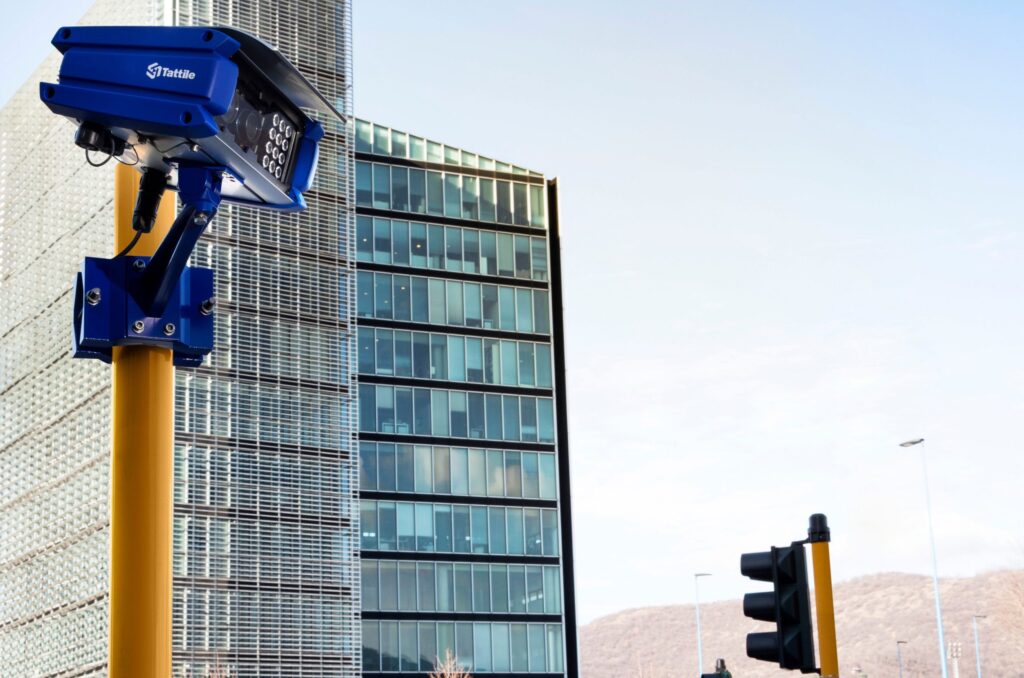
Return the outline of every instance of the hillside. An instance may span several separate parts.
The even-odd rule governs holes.
[[[895,639],[910,641],[903,648],[904,678],[935,678],[939,671],[931,577],[902,574],[878,574],[840,583],[834,587],[841,676],[853,676],[858,665],[867,676],[893,678],[897,675]],[[631,609],[601,618],[581,628],[580,645],[583,673],[586,678],[674,678],[696,674],[695,622],[693,605]],[[946,640],[961,642],[960,676],[967,678],[975,676],[975,657],[971,620],[974,613],[988,616],[978,624],[984,675],[1005,678],[1024,678],[1024,571],[1001,571],[964,579],[950,579],[940,582]],[[713,669],[715,657],[724,657],[735,678],[761,678],[801,675],[745,657],[745,637],[748,632],[771,628],[743,616],[741,600],[701,604],[705,672]],[[950,663],[950,678],[956,675]]]

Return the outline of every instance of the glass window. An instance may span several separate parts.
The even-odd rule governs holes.
[[[409,140],[409,158],[416,160],[426,160],[426,153],[424,140],[422,138],[410,135]]]
[[[439,552],[452,552],[452,530],[451,507],[447,505],[434,505],[434,521],[436,540],[436,550]],[[441,608],[440,597],[441,593],[439,589],[438,593],[439,599],[439,610],[445,609],[449,610],[452,608]],[[438,565],[439,582],[438,586],[440,587],[441,565]]]
[[[435,670],[435,661],[438,656],[437,645],[437,632],[434,622],[422,622],[418,624],[419,632],[419,645],[420,649],[419,662],[419,667],[420,671],[425,673]]]
[[[426,176],[424,170],[416,169],[409,169],[409,211],[419,213],[426,213],[427,209],[427,199]]]
[[[503,452],[499,450],[489,450],[487,453],[487,495],[499,497],[505,496],[505,476],[503,456]],[[493,396],[497,399],[501,396]]]
[[[357,205],[364,206],[372,206],[373,200],[372,179],[372,164],[367,162],[356,161],[356,197]]]
[[[386,386],[377,386],[376,392],[377,418],[378,432],[394,433],[394,388]]]
[[[508,451],[505,455],[505,479],[507,496],[514,497],[522,497],[522,478],[521,457],[519,452]]]
[[[529,442],[538,442],[537,428],[536,398],[524,396],[520,398],[521,430],[522,440]]]
[[[362,664],[363,670],[370,671],[377,671],[380,667],[380,647],[379,622],[375,621],[362,621]]]
[[[359,271],[357,274],[357,288],[358,292],[357,307],[357,312],[360,317],[373,317],[374,300],[373,295],[373,273],[365,271]]]
[[[496,182],[496,212],[497,216],[496,221],[501,223],[512,224],[512,219],[511,187],[509,182],[500,180]]]
[[[375,317],[385,319],[392,319],[392,275],[378,273],[374,275],[374,281]]]
[[[527,624],[510,624],[511,666],[513,672],[527,672],[529,669],[527,631]]]
[[[505,276],[514,276],[514,271],[515,260],[514,253],[514,240],[512,235],[506,234],[497,234],[498,263],[497,266],[498,275]]]
[[[460,149],[445,145],[444,148],[444,160],[446,164],[452,164],[459,165],[461,156]]]
[[[373,220],[369,217],[357,216],[357,261],[373,261]]]
[[[405,158],[407,155],[408,146],[406,133],[393,130],[391,130],[391,155],[396,157]]]
[[[501,383],[504,385],[517,385],[517,350],[515,341],[507,340],[501,340],[501,358],[502,376]]]
[[[500,362],[499,347],[500,345],[498,340],[484,339],[483,344],[484,370],[484,383],[495,384],[499,383],[499,370]]]
[[[482,310],[481,307],[481,286],[476,283],[464,283],[465,301],[465,325],[471,327],[480,327]]]
[[[412,377],[412,352],[411,333],[404,331],[395,331],[395,375],[402,377]]]
[[[485,437],[485,412],[484,395],[479,393],[467,393],[468,405],[468,416],[469,438],[481,439]]]
[[[523,510],[519,509],[508,508],[506,512],[507,514],[507,535],[508,553],[511,555],[524,555],[524,543]]]
[[[431,378],[442,380],[447,378],[448,374],[448,344],[445,335],[435,334],[430,335],[432,363]]]
[[[358,343],[359,347],[358,366],[359,372],[363,374],[375,374],[375,336],[373,328],[362,327],[358,327]]]
[[[528,217],[527,188],[526,184],[517,182],[513,184],[514,210],[514,223],[517,225],[528,225],[529,222]]]
[[[393,210],[405,211],[409,211],[409,172],[407,168],[401,167],[392,167],[391,178],[391,206]]]
[[[416,277],[411,277],[412,319],[415,322],[427,322],[429,317],[428,315],[429,307],[429,297],[427,279]]]
[[[537,379],[537,386],[547,388],[552,387],[552,379],[550,346],[546,344],[535,344],[535,352]]]
[[[543,551],[545,555],[557,556],[559,552],[558,539],[557,512],[554,510],[542,510]]]
[[[360,522],[361,536],[361,548],[365,550],[376,550],[378,545],[378,534],[376,501],[361,501],[361,518]]]
[[[458,271],[462,271],[462,229],[450,226],[445,228],[446,254],[445,268],[448,270]]]
[[[439,279],[432,278],[428,279],[429,293],[429,322],[433,324],[445,324],[446,318],[445,281]]]
[[[454,588],[453,566],[449,563],[436,563],[436,581],[437,611],[449,612],[454,611]]]
[[[468,494],[469,489],[468,485],[469,481],[468,476],[468,450],[464,448],[451,448],[451,493],[454,495],[464,495]]]
[[[508,567],[505,565],[491,565],[491,574],[492,610],[495,612],[509,612]]]
[[[457,660],[460,666],[467,671],[474,671],[474,662],[473,627],[473,623],[456,623],[456,652]]]
[[[378,486],[381,491],[395,491],[397,486],[397,466],[396,453],[394,444],[386,443],[379,443],[378,448],[379,478]]]
[[[496,221],[496,210],[494,192],[494,180],[490,179],[480,178],[480,221],[492,222]]]
[[[415,506],[416,536],[416,551],[429,552],[434,551],[435,547],[434,520],[434,514],[432,504],[418,503]],[[424,594],[421,587],[421,602]]]
[[[501,330],[516,331],[515,288],[509,287],[499,286],[500,316],[500,321],[499,326]],[[529,294],[529,289],[525,291]]]
[[[457,218],[461,216],[461,201],[460,176],[456,174],[446,173],[444,177],[445,204],[444,209],[445,216]]]
[[[488,519],[486,507],[476,506],[471,507],[472,531],[472,552],[477,553],[488,553]]]
[[[389,375],[393,374],[394,360],[393,351],[394,347],[392,330],[376,330],[375,348],[376,358],[376,373],[385,375]]]
[[[433,435],[440,436],[449,436],[449,419],[448,392],[444,391],[434,390],[431,391],[432,429]],[[437,473],[437,465],[435,465],[435,491],[441,492],[439,485],[440,477]],[[448,492],[447,488],[444,492]]]
[[[442,658],[450,654],[455,657],[455,632],[453,623],[437,622],[437,636],[438,652],[437,656]]]
[[[408,276],[396,276],[394,278],[394,316],[396,320],[403,320],[407,321],[411,319],[410,284],[410,280]]]
[[[516,289],[517,303],[517,330],[521,332],[534,332],[534,320],[532,304],[532,291],[527,289]]]
[[[548,292],[538,290],[534,292],[534,321],[535,331],[539,333],[546,334],[550,334],[549,320]]]
[[[388,155],[390,152],[390,138],[389,129],[378,125],[374,125],[374,146],[373,153],[381,155]]]
[[[561,612],[560,595],[561,588],[559,570],[558,566],[544,566],[544,572],[545,608],[544,612],[548,614],[558,614]]]
[[[427,140],[427,156],[426,158],[428,162],[439,163],[443,162],[442,148],[440,144],[436,142]]]
[[[560,673],[563,671],[562,651],[562,631],[560,625],[554,624],[546,624],[547,638],[547,672]]]
[[[450,461],[450,453],[449,448],[443,447],[438,447],[434,449],[434,491],[443,494],[448,494],[451,492],[450,471],[451,466]]]
[[[416,378],[431,378],[429,333],[415,332],[412,335],[412,364],[413,376]]]
[[[362,120],[356,120],[356,152],[364,152],[368,153],[372,152],[372,127],[370,123]]]
[[[483,382],[483,366],[482,339],[475,337],[468,337],[465,339],[466,349],[466,380],[473,383],[479,383]]]
[[[415,485],[414,481],[415,471],[413,447],[410,445],[398,444],[396,450],[397,484],[397,490],[401,492],[411,492],[415,491]]]
[[[556,460],[554,454],[539,454],[539,486],[540,498],[545,499],[555,499],[557,495]]]
[[[489,439],[500,440],[502,437],[502,425],[501,396],[488,394],[485,397],[486,421],[486,437]]]
[[[360,442],[360,490],[377,490],[377,448],[375,443],[369,442]]]
[[[447,335],[448,349],[448,367],[447,378],[452,381],[457,381],[462,382],[466,380],[465,363],[465,341],[463,337],[452,335]]]
[[[499,287],[492,285],[481,285],[482,299],[482,323],[484,328],[491,329],[497,329],[499,326]]]
[[[478,192],[477,177],[464,176],[462,183],[462,218],[477,220],[479,215],[478,204]]]
[[[443,181],[441,172],[431,171],[427,171],[427,212],[431,214],[443,214],[444,210],[443,191]]]
[[[511,666],[510,662],[509,633],[509,625],[505,623],[497,623],[492,625],[492,649],[493,655],[492,664],[494,672],[509,672]]]
[[[431,398],[429,389],[414,389],[413,393],[414,401],[414,433],[417,435],[430,435],[432,431]]]
[[[509,579],[510,611],[514,613],[525,613],[527,610],[527,601],[525,575],[525,569],[523,566],[509,565]]]
[[[434,563],[418,563],[417,568],[418,590],[418,609],[421,611],[434,611],[436,608]],[[424,507],[430,509],[430,505],[422,504],[416,508]],[[557,568],[547,568],[550,569],[555,569],[557,574]]]
[[[541,672],[545,670],[546,655],[545,638],[545,629],[544,625],[538,624],[528,624],[529,636],[529,670],[532,672]]]
[[[400,664],[402,671],[415,671],[418,667],[419,662],[418,657],[416,622],[399,622],[400,634],[401,660]]]
[[[452,512],[453,546],[456,553],[469,553],[472,546],[470,542],[469,513],[469,506],[452,506]]]
[[[432,224],[428,226],[428,267],[435,269],[442,269],[444,265],[445,252],[444,229],[442,226]]]
[[[455,391],[450,393],[451,423],[451,436],[462,438],[468,437],[467,421],[467,400],[465,392]]]
[[[538,398],[538,436],[540,442],[546,442],[550,443],[554,442],[554,421],[552,405],[552,400],[547,398]]]
[[[463,256],[464,271],[472,273],[478,272],[479,268],[479,231],[472,229],[464,229],[463,234],[464,258]]]
[[[378,502],[378,522],[379,534],[378,547],[382,550],[396,550],[397,546],[397,532],[396,511],[394,502]],[[382,581],[382,606],[383,600],[384,563],[382,563],[381,573]]]
[[[490,589],[489,567],[485,564],[477,564],[473,566],[473,610],[476,612],[491,612],[490,601],[491,596]]]
[[[455,610],[458,612],[472,612],[472,584],[471,565],[463,563],[455,563],[454,568],[455,594]]]
[[[487,623],[474,623],[474,645],[475,667],[478,672],[490,672],[492,667],[491,660],[491,626]]]
[[[542,555],[543,551],[540,515],[540,510],[528,508],[524,510],[524,523],[526,551],[526,555]]]
[[[417,602],[416,597],[416,576],[415,563],[411,562],[400,562],[398,565],[398,578],[399,610],[404,611],[416,611]]]
[[[523,496],[526,498],[539,498],[539,478],[538,457],[537,453],[523,452],[522,457],[523,487]]]
[[[543,186],[531,184],[529,188],[530,196],[530,226],[541,227],[545,226],[544,215],[544,205]]]
[[[390,204],[391,191],[390,184],[390,166],[381,164],[373,164],[373,207],[380,209],[390,209]]]
[[[490,553],[497,554],[503,554],[506,552],[505,517],[505,509],[498,507],[492,507],[487,509],[489,514]]]
[[[396,220],[392,222],[392,260],[395,265],[409,265],[409,223],[406,221]]]
[[[497,234],[487,231],[480,232],[480,272],[489,275],[496,275],[498,271],[497,260]]]
[[[458,281],[446,281],[447,295],[447,307],[448,311],[447,316],[448,324],[459,326],[464,325],[463,283]]]
[[[527,599],[527,610],[531,613],[544,613],[544,586],[543,571],[540,566],[526,566],[526,573]]]
[[[536,384],[535,375],[534,344],[527,342],[518,342],[519,354],[519,384],[527,386],[533,386]]]
[[[414,454],[415,456],[415,472],[414,483],[416,492],[427,493],[431,492],[433,488],[432,478],[433,470],[433,457],[432,448],[428,446],[416,446]]]
[[[380,623],[381,635],[380,639],[381,651],[381,669],[384,671],[395,671],[399,670],[399,646],[398,623],[394,622],[382,621]]]
[[[425,268],[427,264],[427,225],[413,222],[410,232],[410,240],[412,247],[412,265]]]
[[[503,421],[504,425],[503,430],[504,435],[502,439],[510,441],[517,441],[521,439],[519,413],[519,406],[518,397],[514,396],[502,396],[503,404]]]
[[[531,238],[531,250],[532,276],[534,280],[543,281],[547,281],[548,277],[547,268],[547,248],[544,238],[536,237]]]
[[[518,278],[531,278],[531,249],[529,237],[516,235],[514,239],[514,250],[515,276]]]
[[[486,483],[486,455],[483,449],[470,449],[468,455],[469,488],[469,494],[480,496],[486,495],[487,484]]]
[[[376,431],[376,395],[375,386],[370,384],[361,384],[359,387],[358,408],[359,406],[360,426],[360,431]]]
[[[461,155],[462,159],[462,165],[468,167],[476,168],[478,165],[477,154],[468,153],[467,151],[463,150]]]

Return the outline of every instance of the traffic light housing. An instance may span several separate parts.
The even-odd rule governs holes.
[[[788,547],[772,547],[770,551],[741,554],[741,574],[758,581],[772,582],[774,591],[745,594],[743,602],[744,615],[762,621],[775,622],[777,629],[772,632],[757,632],[748,634],[746,642],[748,657],[777,663],[784,669],[798,669],[805,673],[816,673],[805,553],[802,542],[794,542]]]

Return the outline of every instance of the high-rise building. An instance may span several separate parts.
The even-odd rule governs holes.
[[[288,215],[224,206],[198,246],[192,263],[215,269],[217,294],[216,349],[200,369],[178,371],[176,381],[173,624],[173,663],[175,676],[356,676],[360,671],[357,467],[353,370],[354,257],[350,130],[328,121],[317,177],[306,212]],[[0,479],[0,676],[100,676],[106,674],[109,525],[110,369],[95,361],[70,360],[71,283],[83,257],[112,255],[112,167],[92,168],[72,142],[73,124],[48,112],[38,99],[38,81],[55,79],[58,62],[55,52],[0,112]],[[97,0],[83,24],[228,25],[256,34],[279,48],[342,112],[350,112],[350,6],[346,0]]]
[[[424,674],[449,652],[471,673],[578,675],[576,643],[556,182],[536,172],[370,122],[355,120],[358,353],[362,575],[363,677],[381,678],[394,673]]]

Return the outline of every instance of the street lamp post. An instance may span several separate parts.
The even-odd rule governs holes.
[[[931,549],[934,593],[938,634],[938,645],[942,678],[948,678],[948,672],[945,649],[944,633],[942,619],[940,593],[934,533],[933,528],[926,456],[923,444],[921,453],[929,534]],[[910,447],[925,443],[923,437],[899,443],[901,447]]]
[[[973,615],[972,621],[976,659],[977,678],[982,678],[980,650],[978,626],[978,619],[985,619],[987,615]]]
[[[702,653],[702,646],[699,597],[699,581],[701,577],[707,577],[712,575],[709,573],[694,573],[695,599],[696,627],[697,650],[698,678],[702,673],[703,668]]]
[[[902,640],[897,640],[896,643],[897,658],[898,662],[899,678],[903,678],[903,670],[901,649],[901,645],[907,644],[908,641]]]

